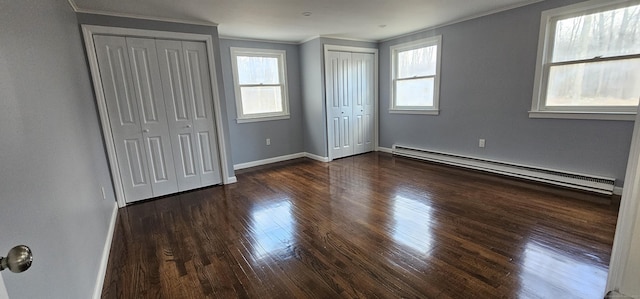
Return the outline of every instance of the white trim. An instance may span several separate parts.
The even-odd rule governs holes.
[[[78,7],[77,6],[73,0],[69,0],[66,2],[68,2],[74,12],[77,12],[78,11]]]
[[[623,194],[623,187],[619,187],[615,186],[613,190],[613,194],[619,196]]]
[[[237,123],[267,121],[279,119],[285,119],[290,117],[288,93],[287,64],[286,50],[253,48],[230,47],[230,51],[234,89],[235,100],[237,119]],[[239,70],[237,60],[237,56],[263,57],[276,58],[278,62],[278,70],[279,80],[278,84],[264,84],[267,86],[279,86],[281,90],[281,99],[282,111],[256,114],[245,114],[244,111],[241,89],[241,85],[239,81]],[[249,85],[253,87],[259,86]]]
[[[414,114],[433,115],[439,115],[439,110],[420,110],[402,109],[390,109],[387,111],[391,114]]]
[[[550,57],[553,51],[556,23],[561,17],[568,17],[577,14],[585,14],[595,9],[612,9],[624,3],[629,3],[629,5],[636,5],[632,3],[640,3],[638,0],[591,0],[543,11],[541,15],[538,43],[537,55],[531,109],[529,113],[530,118],[555,118],[578,119],[619,120],[633,120],[637,109],[635,106],[631,107],[625,106],[618,107],[614,106],[604,106],[574,107],[570,106],[562,107],[551,107],[546,105],[546,98],[549,76],[549,70],[552,62]],[[601,59],[597,57],[593,59],[583,59],[582,62],[593,63],[600,61],[606,61],[608,58]],[[630,59],[635,55],[626,55]]]
[[[635,118],[635,113],[613,113],[581,112],[567,112],[545,111],[529,111],[529,118],[538,118],[561,119],[575,119],[598,120],[610,120],[633,121]]]
[[[337,45],[325,44],[324,47],[326,51],[331,51],[346,52],[357,53],[376,54],[378,49],[374,48],[361,47],[347,46]]]
[[[246,123],[257,122],[266,121],[279,120],[290,119],[290,115],[283,115],[279,116],[262,117],[244,118],[236,118],[236,122],[239,123]]]
[[[262,39],[251,38],[237,37],[223,35],[219,35],[219,39],[231,40],[240,41],[256,42],[265,43],[288,44],[286,45],[298,45],[301,44],[297,42],[283,41],[270,40]]]
[[[107,269],[110,252],[111,247],[118,213],[118,205],[114,201],[113,209],[108,230],[107,233],[105,242],[100,263],[98,274],[96,279],[96,283],[94,288],[93,299],[101,299],[102,290]]]
[[[298,153],[286,155],[275,157],[259,160],[250,162],[235,164],[234,166],[234,170],[238,170],[243,169],[259,166],[268,164],[280,162],[289,160],[301,158],[305,157],[305,153],[300,152],[302,153]]]
[[[298,42],[298,44],[302,44],[306,43],[315,39],[317,39],[321,37],[320,35],[315,35]]]
[[[304,153],[304,154],[307,158],[318,161],[327,163],[331,161],[330,160],[329,157],[324,157],[307,152]]]
[[[375,149],[379,142],[379,82],[379,50],[375,48],[359,47],[325,44],[324,44],[324,51],[322,59],[322,74],[323,90],[325,106],[325,118],[327,138],[325,139],[327,152],[328,156],[326,161],[320,160],[318,161],[328,162],[333,160],[332,154],[329,148],[329,141],[333,136],[331,131],[329,128],[329,112],[330,108],[326,98],[326,74],[324,70],[327,62],[327,57],[330,51],[334,51],[358,53],[366,53],[374,55],[373,60],[374,65],[373,69],[374,73],[373,85],[374,91],[373,107],[374,111],[373,113],[374,119],[373,118],[374,126],[374,140],[372,141]]]
[[[215,27],[219,25],[215,22],[205,21],[200,21],[188,20],[172,18],[163,17],[147,16],[143,15],[109,11],[89,9],[80,8],[73,0],[68,0],[68,1],[75,13],[81,13],[101,15],[116,17],[130,18],[154,21],[166,22],[188,24],[192,25],[209,26],[213,26]]]
[[[235,176],[231,176],[233,177],[228,177],[226,180],[225,184],[230,184],[237,183],[237,177]]]
[[[390,69],[391,73],[390,80],[390,100],[389,113],[395,113],[439,115],[439,102],[441,70],[442,44],[442,35],[435,35],[435,36],[424,38],[418,40],[397,44],[389,47],[390,57]],[[395,94],[396,89],[397,73],[396,67],[397,61],[397,52],[406,51],[432,46],[436,46],[436,68],[434,77],[433,98],[433,105],[431,106],[417,107],[397,106]],[[422,113],[419,111],[425,111]]]
[[[609,291],[619,291],[622,286],[624,273],[628,262],[628,258],[631,253],[630,248],[634,238],[633,233],[635,223],[638,217],[638,213],[640,197],[640,113],[636,117],[625,176],[625,185],[622,194],[617,223],[614,238],[605,293]]]
[[[323,162],[329,162],[329,157],[323,157],[313,154],[306,152],[297,153],[270,158],[243,163],[235,164],[234,166],[234,170],[239,170],[259,166],[280,162],[290,160],[301,158],[307,158],[318,161]]]
[[[383,147],[378,147],[377,150],[378,151],[386,153],[392,153],[392,149],[391,148]]]
[[[224,135],[224,125],[222,119],[222,114],[216,70],[216,64],[213,53],[214,47],[212,36],[208,35],[176,32],[171,32],[114,27],[99,26],[91,25],[81,25],[88,60],[101,122],[103,134],[109,162],[112,172],[112,179],[114,186],[116,198],[119,207],[123,207],[126,205],[123,187],[120,180],[120,170],[117,163],[111,128],[108,118],[106,103],[100,77],[98,64],[93,39],[93,34],[103,34],[158,38],[195,41],[205,42],[206,46],[209,63],[209,71],[211,83],[217,138],[221,172],[224,184],[230,184],[229,180],[230,176],[228,168],[228,163],[226,147],[226,141]]]
[[[363,42],[372,43],[376,43],[379,41],[366,39],[353,38],[343,37],[339,37],[328,35],[321,35],[318,37],[324,38],[338,40],[350,41]]]
[[[421,29],[407,33],[399,35],[384,39],[378,40],[379,43],[390,41],[413,35],[430,31],[440,28],[475,19],[490,15],[495,14],[502,12],[533,4],[539,2],[546,1],[544,0],[529,0],[531,1],[526,1],[488,11],[486,12],[475,14],[452,21],[437,25]]]

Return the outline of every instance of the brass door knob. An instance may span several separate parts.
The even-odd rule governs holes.
[[[19,245],[14,247],[8,252],[7,257],[0,257],[0,271],[8,268],[11,272],[18,273],[23,272],[30,268],[33,258],[30,248],[24,245]]]

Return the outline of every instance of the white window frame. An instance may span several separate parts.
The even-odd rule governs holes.
[[[591,0],[542,12],[540,27],[532,105],[529,115],[530,118],[549,118],[582,119],[621,120],[634,120],[638,106],[593,106],[571,107],[546,107],[546,95],[550,66],[555,65],[570,64],[580,62],[597,62],[636,58],[640,57],[640,55],[630,55],[600,58],[600,57],[556,63],[551,62],[552,57],[556,25],[557,21],[565,18],[587,14],[599,11],[612,9],[639,4],[640,0]]]
[[[440,80],[441,65],[442,45],[442,36],[440,35],[400,44],[396,45],[390,47],[391,59],[391,82],[390,113],[413,114],[439,115],[439,102]],[[435,75],[431,76],[424,76],[411,78],[411,79],[426,78],[434,78],[434,83],[433,106],[396,106],[396,83],[398,80],[397,59],[399,51],[400,52],[422,48],[431,46],[437,46],[436,69]]]
[[[288,95],[288,90],[286,68],[286,50],[247,48],[230,47],[234,87],[237,115],[237,123],[255,122],[286,119],[290,118]],[[278,70],[280,84],[270,84],[240,85],[239,81],[237,59],[238,56],[265,57],[276,58],[278,61]],[[281,112],[252,114],[245,114],[242,105],[241,86],[281,86],[282,106],[283,110]]]

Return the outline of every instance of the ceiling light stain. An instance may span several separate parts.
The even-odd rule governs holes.
[[[302,15],[306,17],[308,17],[312,15],[312,12],[310,12],[306,11],[308,12],[303,12]]]

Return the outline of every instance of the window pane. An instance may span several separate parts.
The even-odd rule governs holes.
[[[638,30],[640,15],[640,5],[633,6],[564,19],[557,22],[553,49],[552,62],[558,62],[593,58],[599,56],[607,57],[631,54],[640,54],[640,30]]]
[[[634,59],[555,66],[550,68],[546,102],[546,106],[637,106],[640,95],[640,59]]]
[[[239,82],[241,85],[248,84],[279,84],[278,59],[274,57],[259,57],[237,56]]]
[[[433,97],[434,95],[434,78],[424,78],[422,79],[415,79],[396,81],[396,106],[426,107],[430,107],[434,105]]]
[[[258,87],[241,87],[242,106],[245,114],[253,114],[272,113],[283,112],[282,102],[281,87],[279,86],[262,86]]]
[[[398,52],[397,63],[398,78],[408,78],[416,76],[431,76],[436,74],[437,45],[432,46],[406,51]]]

